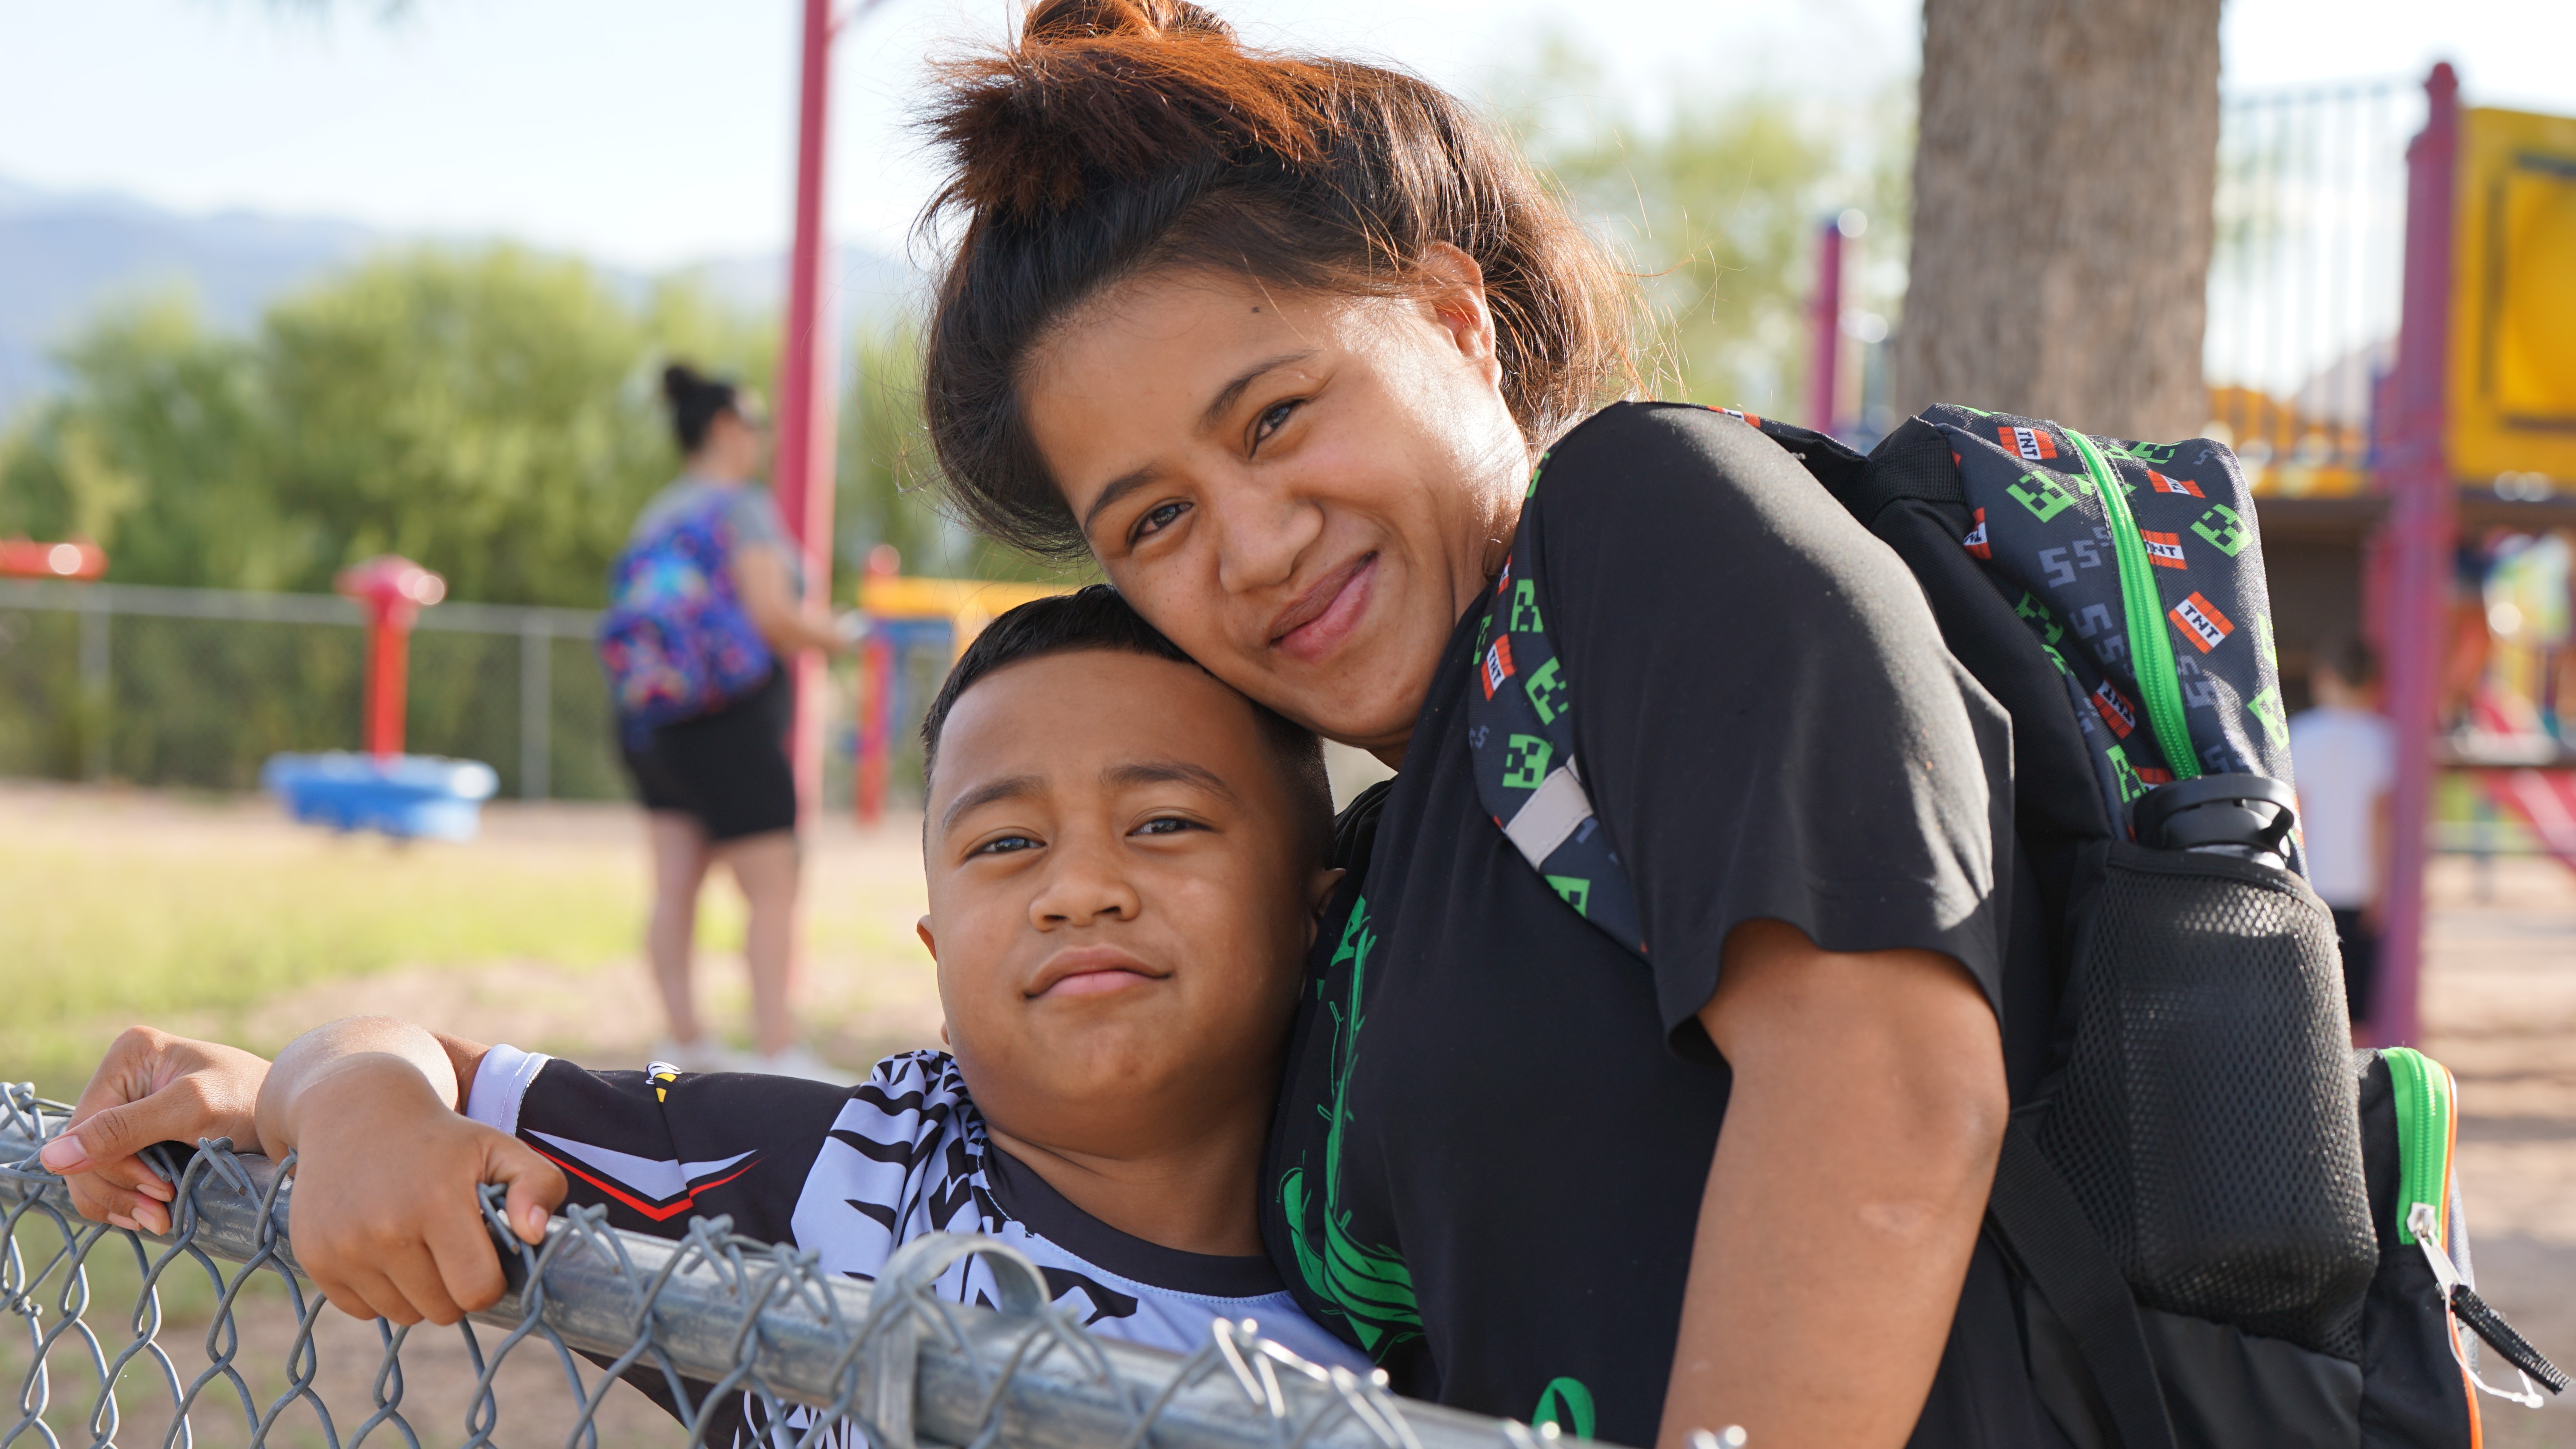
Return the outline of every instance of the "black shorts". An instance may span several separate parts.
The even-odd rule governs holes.
[[[2349,1015],[2357,1023],[2369,1020],[2374,1005],[2379,943],[2377,935],[2367,927],[2360,908],[2330,908],[2339,942]]]
[[[709,714],[652,729],[641,749],[620,726],[620,751],[640,801],[649,810],[682,812],[698,820],[710,842],[725,842],[769,832],[795,829],[797,804],[794,774],[786,748],[793,721],[793,684],[782,667],[751,695]]]

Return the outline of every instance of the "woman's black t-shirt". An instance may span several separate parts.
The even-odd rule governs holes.
[[[1345,878],[1319,934],[1271,1143],[1262,1205],[1265,1239],[1307,1311],[1375,1357],[1402,1392],[1630,1445],[1652,1444],[1659,1423],[1695,1227],[1731,1079],[1694,1015],[1713,993],[1727,931],[1750,918],[1788,921],[1830,951],[1926,948],[1956,957],[1995,1001],[2001,973],[1997,843],[2009,830],[2008,722],[1950,656],[1912,576],[1778,444],[1731,415],[1684,405],[1629,404],[1605,409],[1549,452],[1533,495],[1552,642],[1569,683],[1581,778],[1635,889],[1649,956],[1643,961],[1579,916],[1519,854],[1479,804],[1468,739],[1477,613],[1453,634],[1397,779],[1344,815]],[[1999,1264],[1982,1248],[1917,1444],[2041,1444]]]

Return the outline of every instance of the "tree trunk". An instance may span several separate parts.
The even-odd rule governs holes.
[[[1900,416],[1936,401],[2047,418],[2118,437],[2168,441],[2198,434],[2208,417],[2201,359],[2218,135],[2219,0],[1925,0],[1918,151],[1914,170],[1911,275],[1894,367]]]

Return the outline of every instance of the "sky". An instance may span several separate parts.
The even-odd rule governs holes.
[[[0,0],[0,177],[53,189],[110,191],[191,213],[230,209],[354,220],[393,232],[512,237],[641,271],[778,250],[790,225],[797,0],[413,0],[398,19],[381,21],[371,0],[80,0]],[[1905,0],[1219,0],[1218,8],[1256,41],[1388,58],[1489,102],[1507,103],[1531,47],[1552,28],[1603,62],[1603,102],[1653,112],[1676,93],[1773,85],[1829,101],[1870,97],[1912,73],[1919,8]],[[2362,77],[2419,76],[2438,57],[2460,65],[2470,102],[2576,113],[2576,3],[2560,0],[2229,0],[2223,28],[2226,88],[2240,92]],[[839,239],[899,252],[937,171],[905,125],[926,55],[1001,32],[1013,0],[884,0],[838,46],[828,190],[830,223]]]

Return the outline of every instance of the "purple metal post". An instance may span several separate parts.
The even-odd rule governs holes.
[[[1836,425],[1839,371],[1845,235],[1840,216],[1826,219],[1819,235],[1818,277],[1810,308],[1811,347],[1806,394],[1806,421],[1813,429],[1830,434]]]
[[[2383,912],[2384,937],[2371,1032],[2383,1044],[2414,1044],[2420,1037],[2419,999],[2438,699],[2457,523],[2455,487],[2448,461],[2446,391],[2452,263],[2455,165],[2458,146],[2458,83],[2451,65],[2436,64],[2426,84],[2429,119],[2408,150],[2409,182],[2401,324],[2396,365],[2376,423],[2379,476],[2390,500],[2385,532],[2388,568],[2384,708],[2392,724],[2398,753],[2391,804],[2391,860]]]

